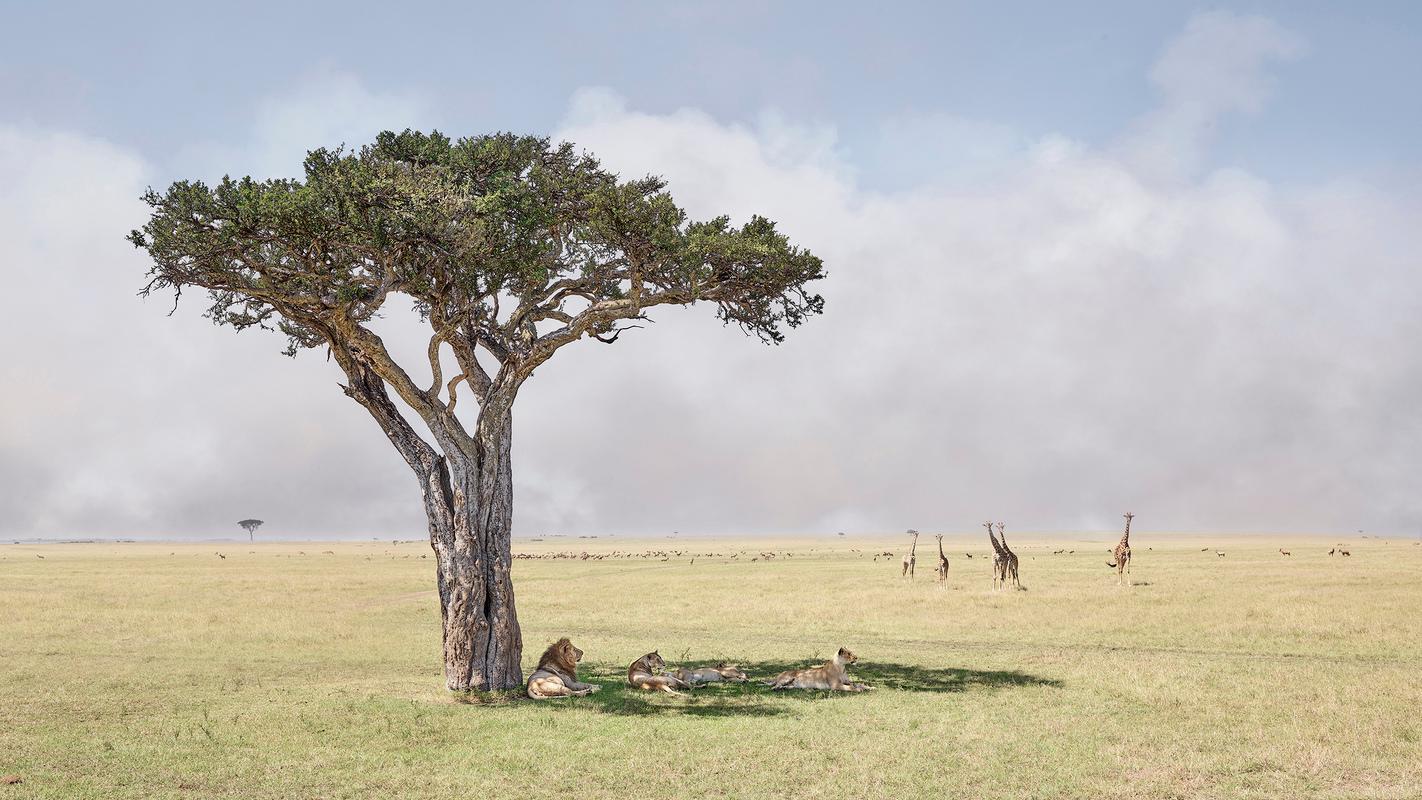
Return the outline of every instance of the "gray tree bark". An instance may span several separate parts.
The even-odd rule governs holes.
[[[446,687],[453,691],[511,689],[522,685],[521,658],[522,639],[515,608],[511,569],[512,472],[511,467],[511,415],[506,411],[490,425],[481,421],[478,459],[471,460],[446,454],[440,467],[424,482],[423,489],[432,545],[435,552],[443,631]]]
[[[406,421],[389,396],[381,376],[344,349],[333,347],[333,353],[350,380],[343,390],[368,410],[412,469],[419,481],[428,523],[431,546],[435,554],[442,623],[445,682],[450,691],[513,689],[523,684],[521,668],[522,639],[515,609],[511,572],[512,473],[511,460],[511,406],[518,385],[511,382],[504,391],[485,395],[474,436],[457,436],[440,425],[440,419],[427,419],[441,450],[436,452]]]

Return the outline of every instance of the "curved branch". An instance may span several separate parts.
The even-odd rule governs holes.
[[[447,388],[447,392],[449,396],[449,400],[445,412],[451,415],[454,413],[457,401],[457,396],[456,392],[457,386],[460,382],[466,380],[466,375],[462,373],[450,379]]]
[[[466,331],[463,335],[450,337],[448,341],[469,386],[476,393],[476,397],[481,396],[486,393],[491,383],[490,377],[478,360],[475,345],[475,341]]]
[[[426,394],[436,398],[442,381],[442,369],[439,357],[439,348],[444,339],[444,334],[438,331],[429,341],[427,353],[432,375],[432,383]]]
[[[352,356],[366,365],[395,390],[398,395],[420,416],[444,448],[457,450],[471,457],[477,455],[473,440],[456,417],[446,413],[445,405],[414,384],[407,372],[392,358],[378,335],[347,317],[337,321],[338,331],[350,343]]]
[[[365,365],[347,348],[332,336],[328,336],[335,359],[347,376],[349,383],[341,387],[345,393],[366,408],[409,465],[422,479],[426,479],[439,467],[440,457],[435,451],[412,427],[389,397],[385,383],[378,374]]]
[[[610,336],[603,334],[593,334],[594,338],[603,343],[608,344],[612,344],[617,340],[621,333],[631,329],[639,329],[644,326],[638,325],[628,325],[630,326],[615,327]]]

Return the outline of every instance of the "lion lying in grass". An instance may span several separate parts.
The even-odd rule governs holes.
[[[705,684],[724,681],[744,683],[748,681],[748,676],[735,665],[721,662],[713,667],[707,667],[695,669],[681,667],[669,673],[692,687]]]
[[[787,670],[765,684],[773,690],[792,689],[803,689],[859,692],[869,690],[871,686],[854,682],[847,673],[847,665],[857,662],[857,656],[842,646],[833,659],[818,667]]]
[[[575,647],[565,636],[550,646],[541,657],[537,668],[529,677],[527,683],[527,695],[533,699],[546,699],[571,696],[583,696],[601,689],[600,685],[581,683],[577,680],[577,665],[583,655],[583,651]]]
[[[677,696],[686,696],[676,691],[672,687],[685,689],[690,688],[690,684],[675,675],[665,674],[665,662],[657,652],[653,651],[636,660],[629,666],[627,679],[630,686],[649,691],[658,690]]]

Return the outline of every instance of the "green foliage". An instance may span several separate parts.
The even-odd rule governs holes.
[[[214,186],[186,180],[144,195],[153,216],[128,238],[154,258],[145,292],[201,287],[211,296],[207,317],[235,328],[276,326],[292,337],[293,348],[322,344],[339,336],[340,321],[362,322],[375,315],[390,292],[408,293],[438,329],[459,328],[473,341],[514,352],[531,324],[551,319],[565,322],[602,301],[636,297],[630,306],[598,310],[578,327],[571,338],[608,331],[613,320],[639,317],[648,305],[714,301],[723,320],[771,342],[824,307],[822,298],[806,291],[806,284],[823,276],[820,259],[788,242],[769,220],[757,216],[737,229],[725,218],[690,223],[656,176],[623,181],[569,144],[503,133],[456,140],[407,130],[381,133],[374,143],[354,151],[318,149],[307,155],[304,180],[225,178]]]

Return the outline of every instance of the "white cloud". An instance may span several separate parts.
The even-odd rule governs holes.
[[[576,418],[601,421],[585,439],[588,453],[618,450],[621,433],[634,427],[650,442],[682,442],[670,457],[629,447],[614,476],[569,451],[560,479],[607,487],[604,526],[806,528],[851,518],[881,528],[962,524],[985,513],[1011,516],[1030,526],[1110,525],[1126,505],[1168,527],[1342,528],[1422,524],[1422,506],[1408,489],[1422,426],[1404,397],[1422,388],[1416,348],[1422,280],[1403,267],[1419,236],[1404,220],[1419,209],[1416,199],[1357,187],[1286,189],[1234,169],[1197,174],[1210,124],[1227,112],[1256,110],[1266,91],[1265,62],[1298,53],[1295,38],[1265,20],[1204,14],[1166,51],[1155,71],[1162,102],[1132,133],[1151,150],[1094,149],[1054,136],[1016,153],[998,151],[990,177],[965,182],[960,175],[901,193],[866,192],[853,182],[851,165],[827,159],[819,136],[794,144],[688,110],[658,116],[638,113],[601,92],[597,116],[572,115],[559,135],[602,155],[606,164],[627,174],[659,172],[694,215],[766,213],[828,260],[828,313],[797,333],[780,353],[748,348],[698,314],[661,313],[658,326],[614,356],[601,351],[538,377],[560,387],[602,385]],[[525,439],[565,440],[573,423],[550,402],[538,412]]]
[[[1198,14],[1190,20],[1184,32],[1168,45],[1153,67],[1149,77],[1162,96],[1160,106],[1142,118],[1123,142],[1123,151],[1134,166],[1149,175],[1172,176],[1195,173],[1223,117],[1232,113],[1255,113],[1262,107],[1273,86],[1268,68],[1272,62],[1297,58],[1305,52],[1304,40],[1267,18],[1218,11]]]
[[[200,319],[202,298],[191,292],[175,318],[167,318],[171,298],[138,298],[148,264],[122,237],[147,217],[139,197],[154,171],[134,154],[97,139],[39,129],[0,124],[0,270],[7,289],[0,315],[0,341],[8,342],[0,372],[0,533],[11,536],[240,534],[234,520],[270,509],[277,533],[419,532],[419,508],[385,503],[397,481],[413,486],[397,461],[365,444],[369,423],[335,388],[336,375],[314,355],[294,362],[279,357],[280,342],[268,335],[235,336]]]
[[[879,126],[878,139],[855,160],[858,171],[879,186],[902,189],[957,180],[980,180],[991,177],[1000,169],[1020,156],[1030,142],[1007,125],[935,112],[931,113],[906,113],[885,119]]]
[[[1129,507],[1147,528],[1415,529],[1422,521],[1412,477],[1421,469],[1422,278],[1416,271],[1418,197],[1348,181],[1289,188],[1237,170],[1201,169],[1209,118],[1256,109],[1267,91],[1265,64],[1298,49],[1288,34],[1259,19],[1207,15],[1196,20],[1158,62],[1161,106],[1106,149],[1055,136],[1019,143],[1005,130],[967,125],[965,137],[1013,143],[982,151],[991,171],[936,170],[904,191],[865,190],[832,129],[766,114],[754,125],[727,124],[697,110],[641,114],[608,89],[579,92],[560,132],[625,174],[661,173],[693,216],[767,214],[827,260],[827,312],[772,349],[719,325],[707,309],[669,309],[610,347],[584,341],[549,362],[526,386],[515,414],[516,529],[600,533],[968,528],[987,513],[1020,528],[1113,527]],[[29,534],[140,533],[241,535],[233,521],[257,514],[273,533],[412,536],[423,527],[414,483],[368,417],[336,389],[337,372],[317,354],[282,360],[276,336],[233,334],[200,321],[196,296],[170,320],[165,300],[136,300],[145,262],[121,237],[145,216],[136,198],[154,167],[100,140],[0,126],[0,275],[10,287],[0,333],[12,346],[0,370],[0,531]],[[185,165],[203,176],[230,162],[286,172],[310,144],[366,141],[377,128],[422,123],[429,105],[409,96],[384,96],[340,78],[305,84],[264,105],[246,148],[187,153]],[[420,338],[393,310],[382,329],[396,346],[418,355]],[[958,122],[932,118],[904,124],[921,149]]]

